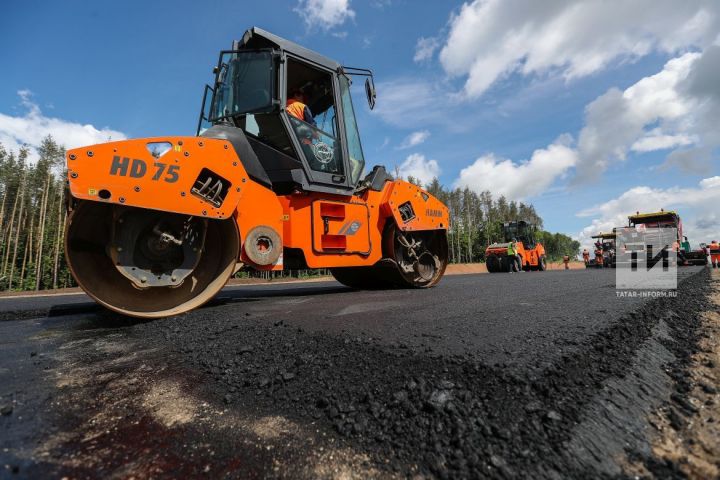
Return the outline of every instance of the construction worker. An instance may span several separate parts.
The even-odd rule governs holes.
[[[315,170],[325,170],[327,167],[326,162],[318,162],[316,153],[313,147],[313,139],[319,139],[319,134],[315,130],[305,125],[301,124],[299,125],[293,125],[307,159],[311,166]],[[288,114],[314,127],[317,126],[309,107],[305,104],[306,100],[305,94],[300,89],[294,89],[288,97],[286,108]]]
[[[595,264],[597,268],[600,268],[604,266],[603,261],[603,253],[602,244],[599,242],[595,244],[596,248],[594,253],[595,255],[596,264]]]
[[[569,263],[570,259],[569,255],[564,255],[563,258],[563,262],[566,270],[570,269],[569,268]]]
[[[516,254],[517,254],[515,246],[516,239],[514,238],[508,243],[507,252],[508,259],[509,265],[509,272],[511,273],[515,271],[515,266]]]
[[[717,268],[720,264],[720,244],[716,240],[712,240],[712,242],[706,247],[708,248],[712,265],[713,268]]]
[[[312,125],[316,127],[316,123],[309,108],[306,104],[305,94],[300,89],[296,89],[292,91],[287,100],[286,109],[288,113],[296,118]]]
[[[586,247],[582,253],[583,260],[586,266],[589,264],[590,254]]]

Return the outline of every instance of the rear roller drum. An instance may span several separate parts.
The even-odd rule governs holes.
[[[240,241],[234,220],[209,220],[183,215],[95,202],[79,202],[69,217],[65,239],[66,258],[72,274],[84,291],[99,303],[119,313],[142,318],[156,318],[179,314],[197,307],[209,300],[223,287],[236,265]]]
[[[495,273],[499,271],[500,269],[500,261],[497,256],[493,255],[491,255],[487,257],[486,262],[486,267],[488,272],[491,273]]]
[[[537,269],[539,271],[545,271],[547,268],[546,258],[545,255],[542,255],[539,257]]]
[[[408,232],[402,232],[393,224],[389,224],[383,234],[383,250],[384,258],[375,265],[370,267],[356,267],[334,268],[330,271],[338,282],[353,288],[363,289],[408,288],[426,288],[437,284],[444,273],[448,262],[447,238],[444,230]]]
[[[393,223],[386,228],[383,239],[383,248],[384,256],[392,260],[396,266],[395,271],[400,275],[395,279],[400,287],[425,288],[435,285],[443,275],[448,263],[448,249],[446,233],[444,230],[425,231],[402,231]]]

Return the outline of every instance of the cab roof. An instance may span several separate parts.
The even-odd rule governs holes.
[[[311,50],[257,27],[252,27],[245,32],[241,40],[233,42],[233,50],[246,48],[249,49],[274,48],[279,49],[334,71],[338,71],[342,66],[338,62]]]
[[[632,222],[644,221],[655,220],[670,219],[679,220],[679,215],[674,211],[658,211],[660,212],[655,212],[630,215],[628,216],[628,220]]]
[[[597,234],[592,236],[591,238],[592,238],[613,239],[617,237],[617,233],[615,232],[601,232]]]

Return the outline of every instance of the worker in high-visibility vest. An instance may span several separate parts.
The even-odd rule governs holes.
[[[304,93],[300,90],[297,89],[292,91],[287,100],[286,109],[289,114],[298,119],[315,126],[316,123],[309,108],[306,104],[306,99]]]
[[[320,136],[316,130],[317,125],[310,109],[306,104],[306,96],[300,89],[295,89],[289,93],[286,105],[286,110],[289,115],[309,125],[305,125],[297,122],[292,123],[306,157],[311,166],[315,170],[323,170],[326,162],[318,163],[316,153],[313,144],[313,139],[317,140]]]
[[[707,247],[708,248],[712,265],[713,268],[717,268],[720,264],[720,245],[717,241],[713,240]]]
[[[603,252],[602,243],[598,241],[598,242],[594,243],[596,248],[594,253],[595,253],[596,266],[599,267],[603,267]]]
[[[507,252],[509,267],[509,271],[510,273],[514,272],[514,268],[516,260],[516,255],[517,253],[515,244],[515,240],[514,238],[508,243]]]
[[[589,264],[590,254],[586,247],[582,253],[583,260],[586,266]]]
[[[563,261],[565,269],[567,270],[569,269],[569,265],[570,257],[569,255],[564,255],[563,257]]]

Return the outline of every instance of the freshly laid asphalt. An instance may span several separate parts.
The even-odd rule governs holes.
[[[577,461],[563,453],[596,397],[610,379],[624,376],[667,312],[678,317],[668,328],[692,330],[704,301],[701,290],[706,274],[703,268],[689,267],[680,269],[680,292],[676,299],[617,298],[612,269],[446,276],[437,287],[426,290],[355,291],[330,281],[228,287],[202,309],[176,317],[148,322],[125,318],[98,307],[84,294],[0,298],[0,409],[0,477],[175,478],[179,476],[311,478],[358,477],[526,477],[605,476],[623,473],[620,465]],[[683,336],[671,350],[678,372],[696,339]],[[636,452],[647,452],[646,445],[637,445]]]

